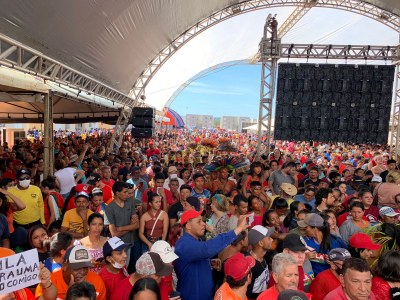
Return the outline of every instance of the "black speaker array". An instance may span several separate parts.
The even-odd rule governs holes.
[[[130,123],[133,127],[131,133],[133,138],[148,138],[152,137],[154,128],[154,124],[155,114],[154,108],[146,107],[134,107],[132,111],[131,120],[130,118]]]
[[[277,87],[274,138],[280,140],[335,142],[372,143],[387,144],[395,66],[367,65],[357,66],[353,65],[305,64],[281,63],[278,69],[278,82]]]

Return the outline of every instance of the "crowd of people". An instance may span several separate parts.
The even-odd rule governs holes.
[[[112,135],[103,130],[100,134],[56,134],[54,140],[55,175],[44,178],[43,145],[40,139],[21,140],[11,147],[4,143],[0,146],[0,258],[31,249],[38,249],[40,284],[0,296],[0,299],[132,299],[233,300],[256,299],[328,299],[400,299],[400,232],[398,222],[400,214],[400,172],[398,162],[384,145],[365,145],[282,142],[275,141],[271,149],[262,148],[262,155],[256,156],[257,139],[254,135],[220,130],[199,130],[177,129],[163,133],[152,139],[135,140],[126,135],[121,146],[110,151],[106,148]]]

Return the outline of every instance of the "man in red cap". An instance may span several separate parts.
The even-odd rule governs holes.
[[[235,229],[225,233],[220,234],[213,238],[205,242],[201,240],[205,233],[205,224],[200,213],[194,210],[186,210],[181,217],[181,221],[184,231],[183,235],[177,242],[175,248],[175,252],[179,257],[175,262],[175,269],[178,280],[177,290],[181,293],[181,300],[209,300],[213,299],[213,293],[214,285],[210,263],[210,259],[212,258],[234,241],[240,233],[249,227],[246,222],[246,216],[240,216],[238,225]]]
[[[154,143],[155,142],[151,141],[148,143],[149,149],[146,150],[147,159],[148,158],[150,158],[152,156],[158,156],[156,157],[160,158],[160,154],[161,154],[160,150],[156,147],[155,148]]]
[[[238,253],[226,260],[224,267],[224,272],[226,277],[226,281],[217,291],[215,295],[214,299],[221,299],[242,300],[247,299],[246,296],[247,287],[251,281],[251,268],[253,268],[255,264],[255,259],[250,256],[245,256],[241,253]]]

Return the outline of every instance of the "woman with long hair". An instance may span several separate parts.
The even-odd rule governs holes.
[[[77,245],[81,245],[85,247],[91,255],[93,267],[89,269],[96,273],[100,272],[105,263],[103,252],[103,247],[107,240],[107,238],[101,235],[103,231],[104,223],[104,216],[98,213],[92,213],[88,218],[88,236],[85,237],[76,242]]]
[[[375,268],[375,275],[372,279],[372,286],[371,291],[373,292],[377,299],[400,299],[399,295],[400,293],[400,252],[397,250],[389,250],[380,256]]]
[[[265,176],[264,171],[264,166],[261,162],[257,161],[252,163],[251,162],[250,169],[248,175],[243,177],[242,182],[242,194],[246,195],[247,191],[250,190],[250,184],[252,181],[256,181],[260,182],[262,186],[266,186]]]
[[[373,253],[381,248],[381,245],[377,244],[374,244],[370,236],[364,233],[360,232],[358,232],[350,237],[349,242],[349,247],[348,249],[352,257],[359,258],[361,258],[367,261],[372,257]]]
[[[48,248],[47,247],[45,243],[45,242],[48,238],[48,232],[46,228],[42,225],[33,225],[28,232],[28,242],[32,249],[37,249],[40,262],[44,262],[49,256]]]
[[[356,233],[368,227],[369,226],[369,222],[363,219],[365,208],[364,210],[364,206],[361,202],[355,201],[357,202],[353,202],[350,206],[350,212],[351,218],[347,219],[339,228],[340,234],[343,239],[346,243],[348,243],[351,236]]]
[[[263,216],[267,209],[263,207],[263,203],[258,197],[251,195],[248,199],[248,205],[250,214],[251,212],[251,217],[253,221],[250,224],[251,228],[257,225],[262,225]]]
[[[158,240],[166,240],[167,235],[168,231],[169,221],[168,215],[161,209],[161,198],[158,194],[148,190],[148,201],[150,209],[141,216],[140,220],[139,233],[139,237],[144,244],[144,252],[149,250],[154,242]]]
[[[181,178],[184,182],[186,184],[190,184],[192,180],[191,179],[191,174],[190,170],[186,168],[182,168],[180,172],[179,178]]]
[[[159,286],[156,280],[152,278],[146,277],[140,279],[136,281],[131,291],[129,296],[129,300],[161,300],[161,295]]]
[[[287,234],[287,233],[282,231],[282,223],[280,220],[278,213],[274,209],[270,209],[265,212],[263,216],[262,225],[265,227],[269,228],[273,227],[276,231],[270,237],[278,241],[283,241]]]
[[[310,259],[315,276],[316,276],[321,272],[329,268],[329,264],[327,264],[325,258],[331,249],[340,248],[347,248],[347,246],[341,238],[333,235],[330,232],[330,227],[327,221],[326,221],[318,214],[314,213],[310,213],[305,216],[304,220],[298,222],[299,227],[305,228],[305,232],[306,236],[304,238],[305,241],[310,250],[307,254],[308,258]]]
[[[299,201],[294,201],[290,204],[289,209],[289,213],[288,213],[283,221],[283,225],[289,230],[293,229],[299,226],[297,224],[298,218],[298,213],[303,210],[305,209],[305,204]]]

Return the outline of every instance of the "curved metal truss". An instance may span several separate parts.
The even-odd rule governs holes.
[[[306,7],[310,4],[310,0],[251,0],[227,7],[200,21],[185,31],[166,47],[150,62],[136,81],[129,94],[135,100],[134,103],[139,101],[140,96],[144,94],[144,90],[147,85],[161,67],[172,55],[189,41],[196,36],[207,29],[221,22],[238,15],[258,10],[274,7],[286,7],[290,6],[301,7]],[[312,3],[312,7],[333,8],[356,13],[368,17],[381,23],[399,32],[400,26],[399,16],[369,3],[364,2],[360,0],[317,0]]]

